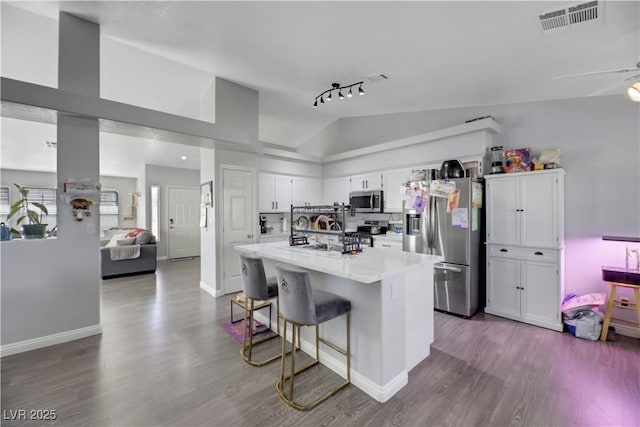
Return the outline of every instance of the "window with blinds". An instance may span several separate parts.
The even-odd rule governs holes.
[[[9,213],[10,209],[9,210],[11,204],[10,199],[10,194],[9,187],[4,186],[0,188],[0,222],[6,222],[6,217]]]
[[[106,231],[113,227],[119,227],[119,195],[117,191],[113,190],[102,190],[100,193],[100,225],[101,235],[105,235]]]
[[[48,225],[47,229],[51,230],[57,223],[56,217],[57,211],[57,206],[56,202],[57,194],[57,190],[53,188],[33,187],[23,186],[28,191],[27,200],[30,204],[32,202],[41,203],[48,209],[48,215],[43,215],[42,218],[41,223]],[[39,209],[38,209],[31,206],[28,208],[36,210],[39,214]]]

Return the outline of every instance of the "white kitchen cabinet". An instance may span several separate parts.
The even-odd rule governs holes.
[[[321,179],[295,177],[291,179],[292,185],[292,202],[294,206],[317,205],[323,204],[323,188]]]
[[[291,204],[297,206],[322,204],[322,181],[316,178],[294,177],[283,175],[279,175],[264,173],[259,173],[259,212],[265,213],[272,212],[289,212]]]
[[[373,173],[358,175],[351,176],[350,191],[357,191],[378,190],[382,189],[383,182],[382,181],[382,173],[378,172],[377,173]]]
[[[560,303],[564,295],[563,247],[564,243],[564,171],[560,169],[486,176],[487,301],[485,312],[560,331],[562,330]]]
[[[383,171],[384,211],[385,213],[402,212],[402,207],[401,186],[411,174],[411,170],[407,169],[398,169],[400,170]]]
[[[272,212],[285,212],[289,211],[292,198],[292,188],[291,177],[282,175],[278,175],[263,173],[259,173],[259,194],[258,201],[259,212],[265,213]]]
[[[486,186],[487,244],[505,244],[553,248],[563,245],[564,221],[563,189],[564,185],[564,171],[558,169],[545,171],[494,175],[486,176]]]
[[[495,258],[488,258],[487,263],[487,307],[485,311],[506,317],[517,319],[521,318],[520,311],[520,294],[519,290],[520,264],[519,260]]]
[[[560,302],[563,295],[563,289],[561,285],[559,265],[561,265],[561,251],[551,250],[545,255],[541,250],[512,247],[507,246],[501,247],[497,246],[491,249],[505,250],[504,254],[487,254],[487,305],[485,309],[487,313],[525,322],[546,328],[562,331],[560,308]],[[530,259],[537,257],[536,253],[542,253],[539,261]]]
[[[320,205],[324,204],[324,193],[323,182],[321,179],[311,178],[306,178],[306,190],[307,194],[305,200],[311,205]]]
[[[334,203],[343,203],[348,206],[349,202],[350,181],[350,177],[345,177],[331,178],[324,180],[324,204],[330,205]]]

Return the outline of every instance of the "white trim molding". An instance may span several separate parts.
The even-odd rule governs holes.
[[[330,155],[323,158],[323,163],[327,163],[359,157],[370,154],[378,153],[390,150],[395,150],[400,148],[434,141],[479,131],[486,131],[493,135],[501,132],[501,126],[492,118],[486,118],[480,120],[426,133],[377,144],[366,147],[343,152],[338,154]]]
[[[102,334],[102,329],[100,324],[63,332],[41,337],[4,345],[0,347],[0,357],[4,357],[37,349],[80,339],[95,335]]]
[[[223,294],[222,290],[216,289],[208,285],[204,282],[200,280],[200,288],[212,296],[216,298],[222,296]]]

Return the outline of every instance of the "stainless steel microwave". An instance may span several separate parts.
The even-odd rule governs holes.
[[[373,190],[371,191],[359,191],[350,193],[350,204],[353,210],[358,213],[383,213],[383,190]]]

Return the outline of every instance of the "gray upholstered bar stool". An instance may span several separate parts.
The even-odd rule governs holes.
[[[267,341],[274,338],[279,337],[280,316],[278,297],[278,288],[277,277],[266,278],[263,262],[261,258],[240,254],[240,261],[241,265],[243,289],[246,299],[244,304],[245,308],[243,323],[243,336],[242,345],[240,353],[242,358],[248,363],[255,366],[262,366],[279,358],[281,353],[262,361],[256,361],[252,360],[252,352],[253,346]],[[253,336],[254,312],[254,304],[256,300],[268,300],[276,298],[277,324],[277,334],[272,334],[254,341]],[[249,336],[247,341],[247,317],[249,320]]]
[[[351,305],[350,301],[331,293],[311,289],[310,278],[308,272],[284,265],[279,265],[275,267],[278,273],[279,291],[284,328],[284,336],[282,342],[282,354],[285,354],[286,346],[287,322],[292,324],[292,339],[290,375],[285,376],[285,356],[281,361],[280,379],[276,386],[279,396],[289,405],[299,410],[307,410],[311,409],[345,387],[350,383],[350,317]],[[338,352],[346,356],[347,366],[347,380],[336,387],[330,390],[312,402],[304,404],[294,401],[294,380],[296,375],[318,364],[319,360],[319,346],[321,342]],[[300,370],[295,371],[295,351],[294,344],[297,330],[299,339],[299,326],[315,326],[316,332],[316,357],[314,361]],[[346,350],[319,336],[319,325],[342,315],[346,315]],[[286,380],[289,380],[289,395],[283,390]]]

